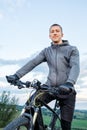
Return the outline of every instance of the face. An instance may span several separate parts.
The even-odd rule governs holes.
[[[61,28],[58,26],[53,26],[50,28],[49,35],[50,39],[55,43],[53,44],[61,44],[62,43],[62,39],[63,35]]]

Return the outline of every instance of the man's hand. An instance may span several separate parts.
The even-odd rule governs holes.
[[[10,83],[15,85],[16,81],[19,80],[19,77],[15,74],[13,75],[6,76],[7,81]]]
[[[73,89],[74,91],[74,87],[72,83],[67,82],[67,83],[64,84],[59,86],[59,93],[62,94],[69,94]]]

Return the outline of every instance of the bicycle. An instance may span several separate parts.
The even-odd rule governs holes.
[[[55,104],[53,109],[47,104],[43,101],[39,99],[40,100],[36,100],[38,99],[38,94],[36,95],[30,100],[30,97],[27,102],[26,104],[25,102],[25,107],[23,109],[22,113],[19,117],[8,124],[4,129],[5,130],[57,130],[60,128],[56,128],[56,123],[58,118],[59,121],[61,121],[58,111],[59,109],[58,100],[56,100]],[[56,93],[58,94],[57,90],[54,88],[50,88],[47,86],[45,86],[41,85],[41,82],[37,80],[35,80],[32,82],[26,81],[28,82],[23,82],[20,80],[15,81],[17,82],[12,83],[12,85],[18,86],[19,89],[24,88],[28,88],[33,87],[31,88],[35,89],[35,93],[38,93],[38,90],[42,90],[42,91],[39,96],[42,96],[40,95],[44,93],[42,92],[49,92],[51,94],[56,94]],[[44,106],[52,112],[52,116],[51,121],[49,125],[44,124],[44,121],[41,108],[43,106]],[[8,76],[6,76],[6,77],[8,81]],[[38,122],[39,120],[39,124]]]

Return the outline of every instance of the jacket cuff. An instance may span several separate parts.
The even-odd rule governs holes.
[[[14,75],[18,81],[20,78],[20,76],[15,73]]]
[[[75,81],[74,80],[68,79],[67,82],[71,83],[73,86],[75,83]]]

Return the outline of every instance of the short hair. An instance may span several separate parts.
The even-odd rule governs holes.
[[[63,31],[63,30],[61,26],[62,25],[56,24],[52,24],[49,29],[49,32],[53,26],[59,26],[61,30],[62,33]]]

